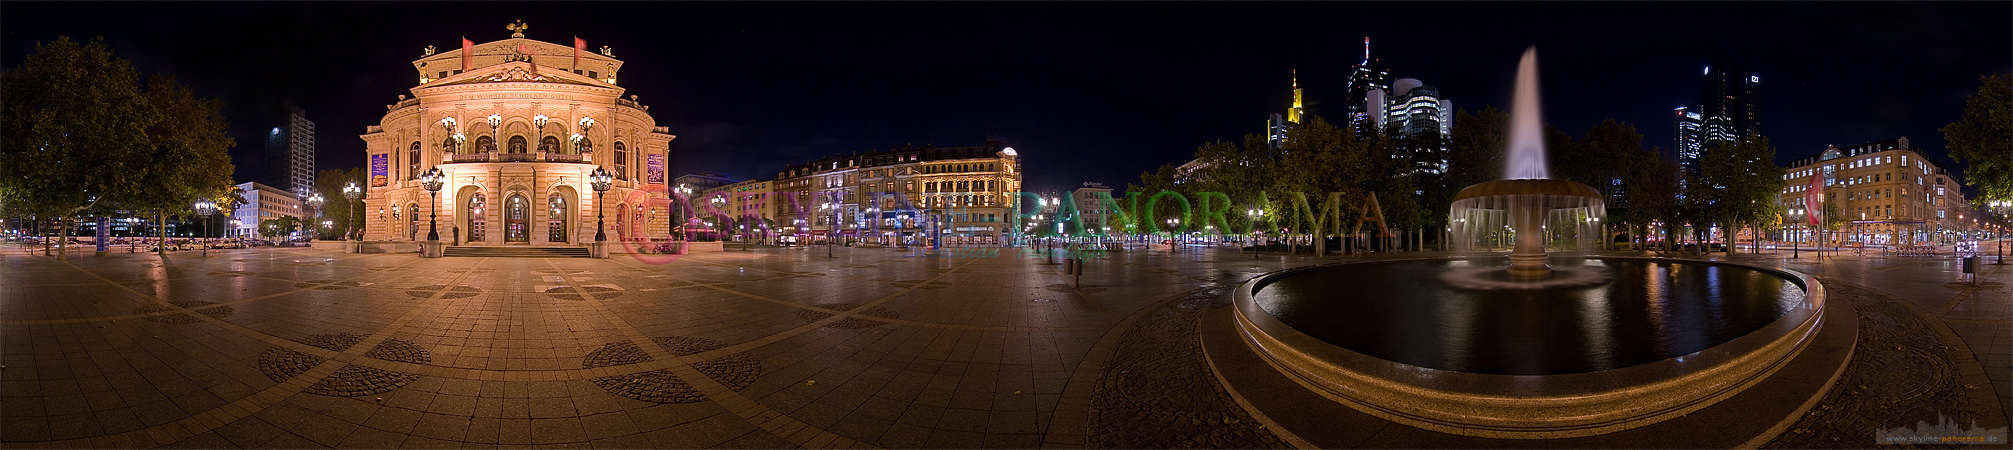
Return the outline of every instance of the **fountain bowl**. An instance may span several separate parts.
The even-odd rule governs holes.
[[[1782,297],[1772,311],[1695,347],[1590,366],[1558,367],[1533,371],[1501,370],[1504,360],[1516,366],[1521,356],[1486,353],[1491,337],[1473,332],[1468,361],[1484,361],[1483,365],[1428,367],[1434,364],[1406,357],[1424,352],[1447,352],[1447,345],[1401,342],[1396,352],[1362,347],[1395,341],[1389,338],[1425,328],[1472,329],[1473,322],[1532,320],[1530,314],[1571,314],[1570,300],[1542,292],[1490,291],[1472,299],[1439,300],[1436,306],[1361,297],[1374,292],[1408,292],[1415,296],[1446,296],[1445,289],[1435,294],[1416,277],[1378,279],[1379,264],[1452,264],[1471,260],[1431,258],[1322,265],[1285,270],[1257,277],[1239,286],[1232,294],[1236,334],[1268,365],[1314,393],[1361,412],[1414,427],[1453,434],[1500,439],[1551,439],[1601,435],[1645,426],[1682,416],[1730,398],[1770,377],[1806,348],[1824,324],[1825,288],[1814,279],[1793,271],[1721,262],[1602,256],[1591,260],[1666,268],[1624,275],[1651,281],[1680,270],[1717,285],[1732,276],[1771,280],[1803,295]],[[1296,277],[1319,277],[1319,282],[1338,282],[1358,287],[1349,289],[1319,289],[1297,301],[1379,303],[1378,310],[1418,316],[1418,310],[1455,305],[1464,308],[1497,308],[1490,299],[1506,295],[1531,297],[1518,312],[1459,315],[1434,311],[1427,320],[1385,324],[1387,336],[1339,345],[1292,326],[1264,306],[1267,287]],[[1733,299],[1701,294],[1694,301],[1696,311],[1717,311]],[[1580,311],[1637,308],[1623,302],[1581,306]],[[1546,354],[1552,347],[1539,341],[1532,355]],[[1679,302],[1667,295],[1642,301]],[[1662,341],[1688,341],[1693,337],[1680,332],[1679,338]],[[1735,283],[1729,290],[1755,290]],[[1626,322],[1608,329],[1629,330]],[[1625,288],[1573,287],[1584,290]]]
[[[1565,180],[1543,179],[1508,179],[1479,183],[1460,190],[1451,202],[1448,231],[1456,251],[1475,252],[1509,248],[1511,264],[1507,272],[1514,276],[1529,278],[1543,278],[1551,273],[1546,263],[1547,251],[1595,249],[1604,239],[1605,206],[1602,194],[1590,186]]]

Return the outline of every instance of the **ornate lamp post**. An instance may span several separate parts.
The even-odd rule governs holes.
[[[309,225],[307,228],[312,230],[313,218],[319,217],[320,209],[325,199],[318,193],[313,193],[306,201],[310,208],[310,220],[306,221]]]
[[[210,216],[215,213],[217,209],[215,204],[206,199],[195,202],[194,207],[196,215],[200,217],[203,224],[204,238],[207,238],[208,233],[207,228]],[[207,256],[207,246],[206,239],[202,245],[203,249],[203,257]]]
[[[422,186],[431,193],[432,203],[429,208],[429,226],[428,241],[438,241],[438,237],[436,224],[438,191],[443,187],[444,176],[437,166],[423,173],[420,178]]]
[[[828,252],[828,258],[835,257],[833,253],[833,246],[838,230],[838,211],[832,203],[824,203],[820,205],[820,209],[830,211],[828,226],[827,242]]]
[[[352,202],[358,202],[364,195],[363,189],[359,187],[353,181],[346,184],[343,189],[343,193],[346,198]],[[355,227],[353,222],[346,220],[345,235],[347,239],[356,239]],[[362,207],[358,204],[352,211],[358,210]],[[354,217],[355,213],[350,215]]]
[[[611,188],[612,175],[603,168],[597,167],[588,177],[591,187],[596,193],[597,227],[597,232],[595,238],[595,242],[603,242],[607,239],[603,228],[604,222],[602,211],[602,195]]]
[[[492,140],[492,146],[494,146],[497,139],[496,135],[501,121],[500,115],[496,114],[491,114],[486,118],[488,123],[492,127],[492,132],[491,136]],[[486,147],[485,152],[493,151],[493,149],[487,149]]]

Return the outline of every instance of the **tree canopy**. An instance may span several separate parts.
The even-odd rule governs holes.
[[[188,213],[196,199],[228,197],[233,168],[227,153],[232,144],[218,101],[201,99],[168,76],[153,76],[142,87],[139,72],[128,62],[114,57],[101,38],[80,44],[64,37],[42,44],[17,67],[0,74],[0,202],[8,203],[11,210],[45,219],[66,219],[86,210],[105,212],[111,208],[154,211],[156,215]]]
[[[1968,164],[1963,174],[1968,183],[1979,188],[1983,200],[2013,200],[2013,74],[1998,74],[1980,77],[1981,87],[1968,101],[1961,119],[1942,128],[1953,159]]]
[[[96,205],[98,201],[139,193],[148,162],[143,156],[152,149],[148,130],[164,118],[139,88],[139,73],[127,61],[114,58],[102,38],[81,44],[65,38],[42,44],[17,67],[0,74],[0,202],[8,202],[10,209],[42,218],[66,217]]]

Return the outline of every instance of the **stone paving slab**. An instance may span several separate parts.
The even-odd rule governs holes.
[[[250,249],[158,255],[139,253],[74,254],[65,260],[6,252],[0,259],[0,446],[11,448],[413,448],[558,446],[624,448],[804,447],[979,448],[1288,447],[1296,442],[1266,430],[1217,382],[1198,346],[1206,309],[1221,289],[1264,272],[1332,260],[1207,249],[1183,252],[1113,252],[1092,259],[1079,287],[1039,254],[1005,248],[995,256],[955,252],[925,257],[883,249],[792,249],[766,249],[650,259],[419,258],[409,254],[351,254],[309,249]],[[1951,262],[1933,258],[1828,258],[1817,265],[1766,255],[1740,256],[1852,284],[1916,317],[1937,340],[1963,344],[1941,349],[1953,383],[1976,377],[1967,399],[2005,398],[2013,308],[2003,267],[1985,274],[1979,286],[1958,285]],[[1957,405],[1984,425],[2007,414],[1979,414],[1980,400]],[[1875,416],[1849,426],[1907,426]]]

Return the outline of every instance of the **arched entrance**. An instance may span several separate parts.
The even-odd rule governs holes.
[[[527,142],[523,136],[511,136],[508,142],[508,152],[515,154],[527,153]]]
[[[415,202],[409,205],[408,235],[409,240],[417,241],[417,232],[420,213],[419,207]]]
[[[618,204],[614,209],[615,212],[614,217],[615,221],[614,228],[617,240],[625,240],[636,234],[625,227],[628,222],[624,219],[628,216],[625,213],[627,209],[625,204]]]
[[[505,222],[505,242],[529,242],[528,227],[530,213],[528,201],[522,194],[513,193],[506,201]]]
[[[548,241],[556,243],[568,242],[568,201],[559,193],[553,193],[549,198],[548,204],[550,209],[548,217]]]
[[[467,242],[473,243],[484,241],[486,224],[485,215],[486,197],[478,192],[471,195],[466,205],[468,225]]]

